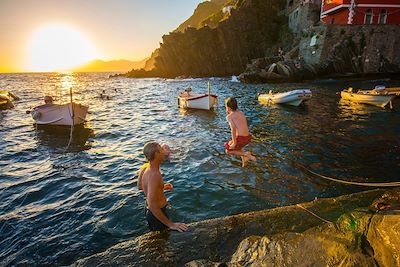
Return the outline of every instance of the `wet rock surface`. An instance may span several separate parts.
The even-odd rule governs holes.
[[[259,266],[283,265],[290,266],[340,266],[377,266],[400,266],[399,258],[400,244],[399,236],[400,222],[400,212],[394,209],[381,211],[373,208],[375,202],[390,199],[391,203],[400,203],[400,189],[390,191],[378,190],[369,191],[328,199],[321,199],[303,204],[302,207],[333,223],[326,223],[297,206],[284,207],[209,220],[191,224],[189,231],[184,233],[172,232],[162,232],[148,233],[133,240],[116,245],[106,251],[78,261],[73,266],[156,266],[234,266],[252,265]]]

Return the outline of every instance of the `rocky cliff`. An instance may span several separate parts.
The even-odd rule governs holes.
[[[287,19],[282,12],[285,6],[286,0],[232,0],[225,2],[224,7],[229,7],[229,9],[220,10],[207,18],[198,28],[188,27],[183,32],[176,31],[164,36],[163,41],[154,58],[154,67],[150,72],[138,71],[132,71],[126,76],[135,77],[149,77],[153,76],[164,77],[189,76],[227,76],[242,73],[250,59],[274,55],[277,50],[278,43],[284,39],[289,42],[289,38],[283,38],[282,33],[287,33]],[[212,21],[212,28],[207,24]]]
[[[283,58],[264,58],[254,59],[251,63],[247,65],[246,69],[240,76],[241,82],[257,83],[272,82],[295,81],[301,81],[318,77],[362,76],[367,75],[373,77],[379,77],[381,76],[398,78],[400,73],[400,55],[397,50],[400,44],[400,25],[321,25],[316,27],[311,28],[309,32],[301,37],[296,53],[287,53]]]
[[[189,231],[184,233],[172,232],[155,232],[146,234],[133,240],[116,245],[106,251],[78,261],[73,266],[235,266],[378,266],[400,266],[400,241],[399,237],[400,217],[400,189],[390,191],[376,190],[363,192],[331,199],[321,199],[299,205],[254,212],[205,221],[191,224]]]

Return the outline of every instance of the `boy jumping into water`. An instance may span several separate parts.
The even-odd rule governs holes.
[[[149,162],[143,165],[139,172],[138,185],[139,190],[143,190],[146,197],[146,219],[151,231],[160,231],[166,229],[177,230],[181,232],[185,231],[189,228],[185,223],[175,223],[170,220],[166,212],[167,200],[164,194],[164,190],[173,190],[172,184],[168,183],[164,183],[160,170],[160,164],[165,159],[168,154],[168,152],[155,142],[150,142],[145,144],[143,151],[146,158]]]
[[[231,130],[232,140],[225,143],[226,153],[230,155],[240,156],[242,160],[242,167],[246,167],[248,160],[256,161],[256,157],[249,152],[244,152],[243,149],[245,146],[251,142],[251,136],[247,125],[247,121],[245,116],[242,112],[238,110],[237,102],[234,97],[230,97],[226,99],[226,110],[227,114],[226,118],[229,124]]]

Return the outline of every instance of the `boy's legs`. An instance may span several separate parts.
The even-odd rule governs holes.
[[[256,161],[256,157],[252,155],[250,151],[249,151],[245,152],[245,153],[248,159],[253,160],[251,161]]]
[[[227,154],[231,155],[240,156],[242,160],[242,167],[245,167],[246,166],[249,159],[247,152],[246,153],[241,149],[239,150],[226,150]]]

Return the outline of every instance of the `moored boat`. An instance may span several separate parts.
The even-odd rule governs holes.
[[[400,91],[394,90],[390,92],[383,88],[377,88],[370,90],[358,90],[356,93],[351,87],[340,92],[341,99],[349,100],[358,103],[373,105],[380,107],[384,107],[391,103],[391,102],[396,96]]]
[[[188,109],[186,108],[197,109],[210,110],[215,106],[217,102],[218,96],[210,93],[210,84],[209,87],[208,94],[200,94],[192,93],[192,92],[191,88],[187,89],[180,93],[178,97],[178,106],[181,108]]]
[[[32,110],[31,114],[36,124],[41,125],[56,125],[65,126],[78,125],[84,123],[88,111],[88,107],[80,104],[74,103],[68,103],[66,104],[47,104],[36,107]]]
[[[307,89],[296,89],[298,90],[287,91],[289,92],[278,93],[274,93],[271,91],[267,94],[261,94],[257,97],[259,101],[273,104],[285,104],[294,106],[298,106],[312,97],[312,93],[311,90]]]
[[[85,122],[85,119],[88,112],[88,107],[77,103],[73,103],[72,91],[72,87],[70,90],[70,103],[62,104],[54,104],[52,96],[45,96],[44,100],[46,104],[35,107],[32,111],[26,113],[31,113],[32,117],[37,125],[42,125],[65,126],[72,126],[82,124]]]

